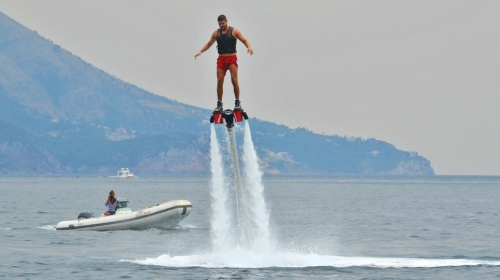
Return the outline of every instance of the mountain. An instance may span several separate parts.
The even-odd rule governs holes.
[[[96,68],[55,44],[0,13],[0,173],[9,174],[71,173],[86,174],[92,173],[112,174],[122,167],[128,167],[137,173],[174,174],[208,174],[210,165],[209,152],[209,122],[210,111],[171,100],[151,93],[120,80]],[[298,174],[433,175],[433,170],[429,161],[415,153],[398,150],[391,144],[378,140],[319,135],[303,128],[295,129],[256,119],[250,119],[253,137],[263,171],[268,174]]]

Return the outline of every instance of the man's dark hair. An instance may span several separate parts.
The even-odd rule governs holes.
[[[222,15],[218,16],[218,21],[227,21],[227,19],[225,15]]]

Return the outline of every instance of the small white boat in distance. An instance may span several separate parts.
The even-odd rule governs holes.
[[[121,168],[118,172],[117,176],[113,176],[113,177],[120,178],[137,178],[137,176],[135,176],[133,172],[128,169],[130,168]]]
[[[92,213],[85,212],[80,214],[77,220],[65,221],[59,222],[56,227],[56,230],[87,230],[102,231],[125,230],[139,230],[151,228],[173,228],[183,219],[188,216],[192,208],[192,204],[186,200],[174,200],[154,205],[134,212],[130,207],[128,199],[124,198],[118,198],[120,206],[114,215],[107,216],[101,215],[96,218]]]

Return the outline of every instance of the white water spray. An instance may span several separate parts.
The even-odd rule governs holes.
[[[252,234],[250,249],[256,252],[266,252],[274,249],[270,241],[271,235],[269,228],[269,215],[265,201],[264,194],[264,186],[262,182],[262,178],[263,174],[259,167],[257,154],[254,147],[248,121],[245,121],[245,131],[243,149],[244,176],[247,196],[246,197],[249,213],[252,220],[253,230],[249,235]]]
[[[211,126],[211,158],[212,179],[211,188],[213,217],[211,221],[213,246],[214,251],[220,251],[233,250],[239,248],[255,252],[267,252],[272,249],[270,240],[269,221],[269,216],[263,194],[262,173],[259,169],[258,160],[252,141],[249,125],[245,121],[242,163],[243,168],[240,172],[240,167],[236,142],[236,133],[243,131],[237,127],[228,128],[226,133],[228,147],[227,152],[231,159],[230,163],[223,164],[224,154],[219,147],[214,125]],[[231,202],[234,209],[228,211]],[[224,172],[224,169],[229,169],[233,172]]]
[[[248,234],[252,229],[250,222],[251,221],[248,213],[247,203],[244,194],[244,188],[243,183],[241,179],[241,173],[239,165],[238,149],[236,143],[236,131],[235,127],[228,127],[227,130],[227,142],[232,164],[231,168],[233,172],[233,179],[235,195],[236,213],[236,221],[235,228],[238,242],[236,244],[244,247],[248,247],[251,241],[250,239],[251,235]]]
[[[230,238],[229,232],[231,216],[227,208],[227,193],[225,189],[226,185],[222,161],[222,155],[219,146],[215,130],[214,124],[211,124],[211,170],[212,174],[211,181],[211,206],[212,210],[211,225],[211,235],[213,248],[220,248],[224,249],[227,245],[228,238]]]

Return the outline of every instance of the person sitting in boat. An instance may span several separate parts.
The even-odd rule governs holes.
[[[108,211],[104,213],[105,216],[114,215],[116,211],[116,210],[119,206],[119,202],[118,199],[115,198],[115,194],[113,190],[111,190],[109,194],[108,198],[105,204],[108,208]]]

